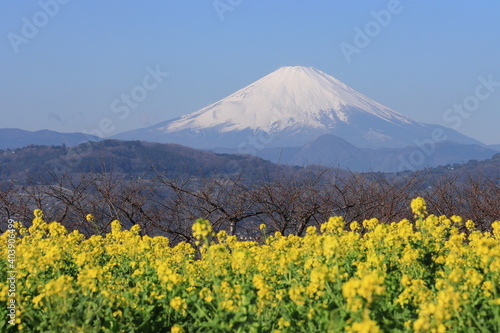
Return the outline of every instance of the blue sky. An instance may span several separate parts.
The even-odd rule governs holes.
[[[64,132],[91,132],[112,135],[125,130],[143,127],[195,111],[226,96],[282,66],[291,65],[311,66],[324,71],[371,98],[419,121],[454,127],[461,132],[489,144],[500,144],[500,2],[492,0],[466,1],[335,1],[261,0],[155,1],[5,0],[0,3],[0,128],[12,127],[30,130],[49,129]],[[138,96],[126,113],[117,111],[123,94]],[[154,71],[161,73],[157,81],[147,75]]]

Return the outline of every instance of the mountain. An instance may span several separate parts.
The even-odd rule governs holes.
[[[488,147],[497,151],[500,152],[500,144],[496,144],[492,145],[489,145]]]
[[[145,128],[122,133],[114,137],[118,139],[177,143],[199,148],[238,148],[242,154],[265,148],[302,146],[325,134],[333,134],[356,146],[365,148],[402,147],[416,144],[416,140],[427,140],[435,136],[436,131],[449,141],[468,144],[481,144],[481,143],[445,127],[420,123],[382,105],[354,90],[333,77],[313,68],[296,66],[280,68],[255,82],[223,99],[196,112]]]
[[[485,160],[493,157],[497,152],[481,145],[473,144],[461,144],[449,141],[425,146],[409,146],[402,148],[383,148],[377,149],[356,147],[342,139],[332,135],[324,135],[298,149],[292,156],[289,155],[282,159],[283,162],[297,165],[314,164],[330,165],[355,171],[367,171],[398,172],[406,170],[418,170],[431,167],[436,167],[449,164],[458,164],[465,163],[471,160]],[[270,160],[278,160],[276,156]]]
[[[268,148],[257,152],[257,156],[271,161],[275,163],[303,166],[308,165],[319,165],[336,167],[353,171],[396,172],[407,170],[411,171],[451,164],[458,164],[465,163],[470,160],[483,160],[488,159],[498,153],[494,150],[477,144],[461,144],[448,141],[432,145],[428,144],[423,146],[409,146],[401,148],[359,148],[341,138],[331,134],[325,134],[301,147],[273,148]],[[213,150],[220,153],[237,153],[237,149],[220,148]]]
[[[274,159],[278,156],[303,165],[298,167],[293,167],[282,164],[278,165],[258,157],[238,155],[199,150],[175,144],[165,144],[134,141],[103,140],[96,142],[87,142],[74,147],[33,145],[13,150],[0,150],[0,185],[5,181],[17,181],[22,183],[28,177],[35,179],[41,176],[47,182],[58,180],[54,177],[66,173],[77,178],[79,174],[107,172],[127,179],[156,177],[156,170],[168,177],[177,178],[192,177],[220,177],[228,179],[240,179],[250,183],[256,180],[273,179],[273,175],[304,176],[314,172],[322,173],[325,168],[313,165],[322,161],[314,160],[320,154],[325,154],[325,159],[330,163],[322,165],[332,166],[332,175],[344,177],[351,175],[350,171],[376,171],[376,175],[384,168],[376,169],[375,165],[383,166],[387,171],[398,172],[404,169],[398,170],[400,163],[399,157],[414,151],[415,147],[399,149],[390,148],[382,149],[358,148],[339,138],[331,135],[325,135],[301,148],[278,149],[262,151]],[[462,180],[468,174],[480,175],[498,180],[500,169],[500,152],[487,159],[458,160],[454,163],[438,163],[439,167],[427,168],[426,172],[431,175],[455,174],[462,170]],[[457,144],[445,143],[435,149],[434,162],[448,160],[447,154],[452,154]],[[469,149],[473,152],[477,149],[476,156],[481,157],[481,147],[471,145]],[[458,148],[463,151],[463,147]]]
[[[57,146],[61,145],[74,146],[84,142],[101,140],[99,137],[81,133],[63,133],[47,130],[40,130],[35,132],[12,128],[0,129],[0,149],[14,149],[23,147],[34,144],[35,145],[53,145]]]
[[[33,145],[13,150],[0,150],[0,180],[15,179],[23,181],[26,177],[37,177],[41,175],[52,179],[50,175],[60,175],[66,172],[73,175],[81,173],[108,172],[126,177],[155,176],[153,168],[169,177],[196,176],[212,176],[235,177],[243,172],[243,177],[252,178],[264,177],[282,168],[270,162],[254,156],[219,154],[209,151],[198,150],[175,144],[165,144],[134,141],[127,142],[115,140],[102,140],[97,142],[87,142],[74,147],[62,146],[49,146]]]

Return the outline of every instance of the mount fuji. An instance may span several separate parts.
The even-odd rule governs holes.
[[[420,141],[433,139],[437,129],[447,141],[465,144],[482,144],[450,128],[418,122],[381,104],[354,90],[335,78],[312,67],[290,66],[282,67],[227,97],[196,112],[141,129],[124,132],[114,137],[115,139],[178,143],[195,148],[238,148],[240,152],[251,152],[243,148],[247,146],[271,148],[302,146],[326,134],[333,134],[360,148],[400,147],[413,146]]]

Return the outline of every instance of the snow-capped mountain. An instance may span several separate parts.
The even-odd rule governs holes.
[[[223,99],[196,112],[146,128],[118,134],[115,138],[178,143],[197,148],[212,148],[216,147],[233,148],[243,147],[252,141],[254,146],[277,147],[301,146],[324,134],[333,134],[359,147],[402,147],[415,144],[415,140],[421,140],[432,138],[432,131],[439,127],[445,132],[448,140],[464,143],[479,143],[474,140],[449,129],[435,125],[428,125],[413,120],[372,100],[336,79],[316,69],[297,66],[280,68],[255,82]]]

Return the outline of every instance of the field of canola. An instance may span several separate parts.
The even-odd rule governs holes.
[[[493,223],[491,232],[476,231],[472,221],[464,221],[458,216],[451,217],[428,215],[423,198],[417,198],[410,203],[416,219],[384,224],[374,219],[346,225],[342,217],[333,217],[318,228],[309,226],[304,237],[278,234],[267,235],[265,226],[261,226],[264,242],[242,242],[222,231],[215,234],[207,220],[198,220],[193,226],[193,235],[198,240],[194,246],[183,242],[171,248],[167,238],[140,236],[138,225],[123,231],[119,221],[112,222],[112,231],[104,236],[93,236],[87,239],[78,232],[69,233],[57,222],[46,223],[40,210],[36,210],[32,225],[27,228],[16,222],[16,325],[8,325],[9,286],[6,281],[9,268],[7,232],[1,236],[0,253],[0,332],[53,332],[500,332],[500,222]],[[94,217],[88,216],[89,224]]]

